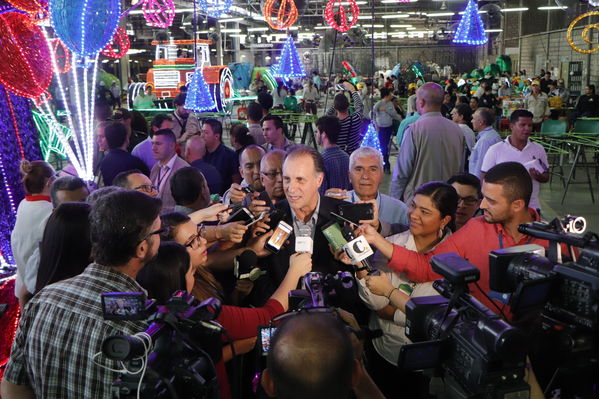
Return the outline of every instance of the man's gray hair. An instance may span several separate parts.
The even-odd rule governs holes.
[[[384,164],[383,156],[381,152],[372,147],[364,146],[365,147],[360,147],[353,152],[350,156],[349,163],[350,170],[352,169],[355,163],[358,158],[371,157],[373,156],[378,158],[381,169],[383,168]]]

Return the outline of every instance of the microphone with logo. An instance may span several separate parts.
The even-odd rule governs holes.
[[[266,272],[261,270],[257,265],[258,258],[255,252],[251,250],[246,250],[234,258],[234,274],[236,278],[240,280],[247,279],[252,281],[256,281],[262,275],[266,274]]]
[[[369,275],[377,273],[377,271],[372,268],[367,258],[371,256],[374,253],[364,236],[360,236],[356,237],[352,229],[348,226],[344,226],[341,230],[344,237],[348,242],[343,247],[344,252],[348,255],[354,265],[355,265],[361,262],[364,269],[366,269]]]

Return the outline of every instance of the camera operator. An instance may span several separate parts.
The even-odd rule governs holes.
[[[322,228],[330,219],[330,212],[337,212],[337,205],[345,203],[336,199],[320,196],[318,190],[323,180],[323,163],[321,155],[311,147],[303,146],[297,146],[286,155],[283,162],[283,185],[286,196],[286,200],[277,201],[274,208],[282,211],[285,215],[282,220],[294,229],[279,252],[263,259],[262,266],[269,274],[257,280],[252,294],[257,296],[253,298],[254,304],[261,306],[283,279],[289,267],[289,258],[292,253],[296,252],[295,245],[296,238],[301,230],[309,232],[312,243],[312,257],[314,261],[313,270],[327,274],[351,268],[336,260],[330,251],[328,242],[322,232]]]
[[[283,399],[308,398],[313,399],[348,398],[353,389],[356,398],[380,399],[384,397],[365,371],[359,360],[361,353],[352,347],[352,340],[346,326],[333,315],[307,312],[289,318],[279,325],[270,343],[270,348],[267,359],[267,368],[263,373],[261,383],[268,396]]]
[[[361,229],[370,244],[375,245],[389,261],[388,266],[396,272],[405,272],[409,279],[418,282],[432,281],[440,278],[430,267],[429,260],[433,255],[450,252],[454,252],[466,259],[480,270],[480,281],[469,287],[475,297],[492,310],[499,311],[500,306],[488,297],[490,291],[489,282],[489,251],[527,244],[539,244],[547,249],[548,241],[531,237],[518,232],[518,224],[540,220],[538,213],[528,206],[532,190],[532,182],[529,174],[521,164],[514,162],[497,164],[486,173],[482,188],[483,198],[480,207],[483,212],[483,216],[470,219],[462,228],[427,254],[420,254],[393,244],[386,240],[369,225],[362,225]]]
[[[90,213],[92,247],[94,262],[88,266],[82,274],[44,288],[30,301],[22,316],[2,383],[1,395],[5,399],[31,397],[46,398],[67,397],[90,398],[104,398],[110,396],[110,387],[117,374],[96,365],[92,360],[92,356],[101,351],[102,339],[113,334],[133,334],[145,329],[147,323],[136,321],[115,322],[102,319],[101,294],[107,292],[139,292],[144,291],[135,280],[138,273],[157,253],[160,242],[161,222],[159,216],[161,201],[139,192],[120,190],[100,198],[94,205]],[[102,361],[109,366],[116,369],[116,363]]]

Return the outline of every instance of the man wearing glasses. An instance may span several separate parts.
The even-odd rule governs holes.
[[[482,199],[481,184],[479,179],[474,175],[467,173],[464,173],[455,175],[448,179],[447,183],[453,186],[459,197],[458,206],[455,217],[456,230],[460,229],[463,226],[478,212]]]
[[[223,196],[223,203],[227,204],[232,203],[237,203],[243,201],[246,196],[246,191],[242,190],[245,188],[249,188],[253,191],[262,191],[263,189],[262,183],[260,177],[260,162],[266,151],[262,147],[255,145],[250,145],[243,150],[239,157],[239,172],[243,179],[240,184],[234,183],[231,185],[230,189],[225,192]]]
[[[120,172],[113,180],[113,186],[120,187],[129,190],[133,190],[141,192],[148,195],[152,197],[158,197],[158,188],[152,184],[151,180],[146,176],[136,169]]]
[[[256,216],[263,212],[269,212],[272,205],[281,200],[285,199],[285,195],[283,187],[282,166],[285,152],[281,150],[272,150],[264,155],[260,163],[260,180],[264,188],[264,191],[246,196],[244,200],[244,206],[247,206]]]
[[[118,190],[98,199],[92,208],[90,216],[90,228],[94,261],[79,275],[44,288],[32,298],[22,316],[1,386],[1,395],[6,398],[55,397],[98,398],[110,396],[111,386],[117,375],[113,370],[115,365],[101,356],[93,360],[89,355],[101,352],[102,339],[115,334],[131,335],[144,330],[148,324],[143,321],[127,321],[117,322],[104,320],[100,294],[108,292],[143,292],[142,288],[135,280],[138,273],[157,254],[160,243],[161,223],[159,216],[162,201],[134,191]],[[99,367],[96,362],[107,367]]]

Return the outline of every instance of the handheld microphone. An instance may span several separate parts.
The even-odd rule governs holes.
[[[367,258],[374,253],[364,236],[357,237],[349,226],[344,226],[341,230],[344,238],[349,242],[342,247],[344,251],[350,258],[354,265],[362,261],[363,267],[368,268],[368,274],[374,273],[374,271]]]
[[[313,254],[313,241],[310,227],[301,226],[296,233],[295,242],[295,251],[299,253],[308,253]]]
[[[258,258],[255,252],[248,249],[243,252],[235,257],[234,264],[234,274],[237,279],[248,279],[255,282],[258,278],[266,273],[256,266],[257,264]]]

